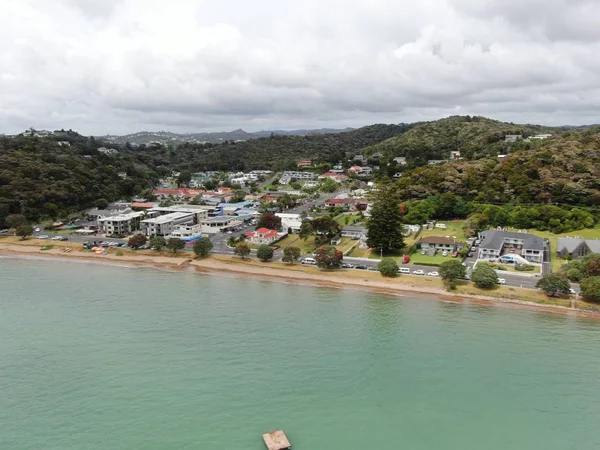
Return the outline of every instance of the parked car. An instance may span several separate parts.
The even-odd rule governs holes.
[[[433,272],[429,272],[428,271],[427,276],[438,277],[439,275],[440,274],[436,271],[431,271]]]
[[[378,271],[378,268],[374,266],[369,266],[367,270],[372,271]]]
[[[443,258],[444,257],[448,256],[448,252],[447,251],[443,251],[442,254]]]
[[[49,239],[49,236],[47,235],[39,235],[38,234],[37,239],[41,239],[45,240]]]
[[[569,292],[572,295],[578,295],[578,293],[575,289],[571,288],[570,287]]]
[[[57,236],[59,235],[52,237],[51,240],[56,240],[54,241],[62,240],[61,237],[62,236]]]
[[[425,275],[425,272],[422,270],[416,270],[411,273],[414,275]]]
[[[468,255],[468,257],[473,257],[474,253],[473,252],[469,252]]]
[[[351,269],[355,267],[353,264],[345,263],[343,263],[342,266],[342,268]]]
[[[400,267],[398,270],[399,273],[406,274],[410,274],[410,269],[405,267]]]
[[[499,278],[498,280],[498,284],[503,285],[507,284],[506,283],[506,280],[502,278]]]
[[[301,262],[301,264],[312,265],[316,265],[316,261],[315,259],[310,257],[305,257]]]
[[[353,268],[357,269],[362,270],[367,270],[367,266],[365,265],[357,265]]]
[[[38,227],[37,227],[33,230],[36,232],[40,232],[42,230]]]
[[[403,264],[406,264],[410,262],[410,255],[404,255],[402,261]]]

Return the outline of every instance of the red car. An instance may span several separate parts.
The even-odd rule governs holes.
[[[458,252],[456,251],[455,251],[450,255],[454,258],[456,258],[458,256]]]
[[[408,255],[404,255],[402,262],[404,264],[405,264],[409,263],[410,259],[410,256]]]

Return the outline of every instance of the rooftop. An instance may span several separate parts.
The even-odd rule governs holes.
[[[600,240],[596,240],[579,238],[564,237],[560,237],[557,241],[557,251],[561,251],[565,250],[569,253],[571,253],[578,248],[581,244],[585,243],[593,253],[600,253]]]
[[[192,219],[192,213],[184,212],[176,212],[150,219],[143,220],[142,223],[153,224],[162,224],[170,222],[174,220],[182,219],[184,218],[188,218]]]
[[[504,239],[518,239],[523,240],[523,248],[526,249],[544,251],[544,243],[543,239],[532,234],[502,231],[488,230],[480,233],[480,235],[483,239],[480,245],[480,248],[499,250],[501,250],[504,244]]]

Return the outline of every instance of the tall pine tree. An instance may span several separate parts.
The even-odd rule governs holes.
[[[367,223],[368,234],[367,245],[371,248],[381,250],[385,253],[387,253],[404,248],[402,222],[402,214],[400,210],[399,203],[400,203],[392,186],[388,184],[384,184],[379,187],[371,212],[371,216]]]

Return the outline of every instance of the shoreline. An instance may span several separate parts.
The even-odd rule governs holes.
[[[42,250],[40,246],[0,242],[0,256],[11,259],[79,262],[136,268],[144,268],[172,272],[186,272],[244,278],[258,280],[341,290],[349,289],[399,297],[412,296],[450,303],[479,306],[498,306],[507,308],[540,311],[592,318],[600,320],[600,312],[548,304],[539,303],[507,297],[496,297],[449,292],[441,288],[433,286],[413,286],[397,278],[391,279],[382,278],[378,272],[355,274],[324,272],[312,267],[307,267],[296,264],[291,266],[278,263],[259,263],[218,255],[214,255],[205,259],[192,259],[188,256],[136,255],[126,255],[118,256],[113,253],[99,256],[77,251],[66,253],[58,249]]]

